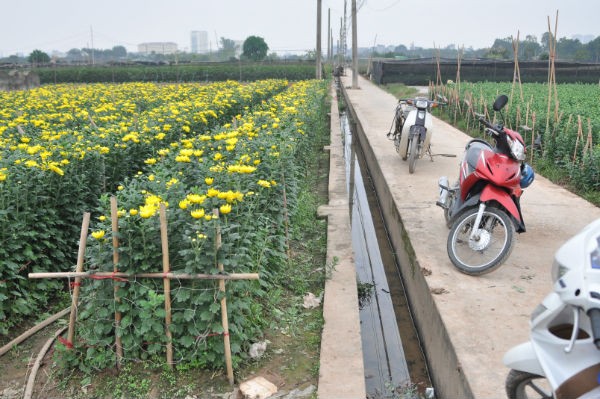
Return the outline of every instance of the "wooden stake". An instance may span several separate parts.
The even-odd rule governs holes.
[[[224,341],[224,347],[226,366],[229,383],[234,386],[234,377],[233,373],[231,352],[228,322],[227,308],[225,290],[225,280],[219,280],[219,289],[222,294],[221,305],[222,322]],[[220,226],[218,223],[215,240],[215,260],[216,260],[219,272],[224,273],[224,268],[223,263],[218,261],[218,253],[221,247],[221,235]],[[218,219],[219,213],[217,209],[213,209],[214,216]]]
[[[67,344],[72,345],[74,338],[75,325],[77,314],[77,310],[81,279],[76,277],[75,280],[73,289],[72,302],[68,330]],[[90,220],[90,212],[84,213],[81,230],[80,237],[76,270],[78,272],[83,272],[84,257]]]
[[[581,117],[582,116],[578,115],[578,128],[576,142],[572,160],[572,164],[574,164],[576,160],[577,156],[577,151],[580,139],[583,140],[583,133],[582,126]]]
[[[531,165],[533,162],[534,151],[535,131],[536,115],[534,111],[532,114],[532,123],[531,140],[531,144],[530,161]]]
[[[585,155],[589,148],[590,155],[594,154],[593,153],[593,140],[591,123],[591,119],[589,117],[588,119],[588,131],[586,143],[583,150],[583,155]]]
[[[119,245],[118,234],[118,214],[117,201],[115,196],[111,196],[111,212],[112,232],[113,254],[113,271],[118,272],[119,253],[118,250]],[[115,309],[115,338],[116,360],[117,360],[116,365],[117,369],[120,370],[123,356],[123,351],[121,338],[118,332],[121,320],[121,313]],[[120,299],[118,295],[118,283],[114,281],[114,299],[116,304],[115,308],[120,304]]]
[[[166,277],[163,278],[165,305],[165,332],[167,339],[166,352],[168,368],[173,368],[173,358],[172,335],[170,330],[171,320],[171,309],[170,286],[170,279]],[[163,202],[160,205],[160,226],[161,236],[163,267],[163,273],[169,273],[170,269],[169,260],[168,237],[166,213],[166,208]]]
[[[555,30],[553,36],[550,25],[550,19],[548,16],[549,44],[549,61],[548,84],[548,102],[546,123],[546,127],[545,131],[549,131],[549,126],[551,107],[552,91],[554,91],[555,106],[554,110],[556,117],[555,119],[558,119],[558,102],[556,85],[555,72],[555,63],[554,63],[556,55],[556,38],[558,19],[558,11],[557,9],[555,24]]]
[[[285,178],[285,174],[282,174],[283,194],[284,221],[285,232],[286,242],[286,252],[289,258],[290,254],[290,250],[289,227],[289,220],[287,202],[286,187]]]

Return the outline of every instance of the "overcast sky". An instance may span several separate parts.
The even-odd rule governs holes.
[[[212,50],[221,37],[236,40],[243,40],[252,35],[262,37],[273,52],[305,52],[316,48],[317,0],[51,0],[0,0],[2,15],[0,22],[0,56],[4,57],[19,53],[27,55],[36,48],[48,53],[57,50],[65,52],[73,48],[93,47],[107,50],[118,45],[125,46],[128,51],[135,52],[139,43],[156,41],[175,42],[180,50],[190,50],[190,31],[195,30],[208,31]],[[357,32],[359,47],[371,47],[375,44],[416,46],[430,48],[451,45],[478,48],[490,47],[496,38],[536,36],[539,42],[543,33],[548,31],[548,17],[553,32],[558,10],[558,25],[557,36],[570,38],[575,34],[600,36],[600,0],[424,0],[420,1],[394,0],[356,0],[359,6]],[[322,0],[322,49],[326,53],[329,12],[334,45],[338,41],[345,0]],[[347,0],[347,27],[351,29],[351,0]],[[352,37],[349,29],[348,47]]]

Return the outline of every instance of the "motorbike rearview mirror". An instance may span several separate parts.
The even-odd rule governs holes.
[[[502,95],[498,96],[493,104],[493,107],[494,111],[499,111],[506,105],[508,101],[508,97],[505,95]]]

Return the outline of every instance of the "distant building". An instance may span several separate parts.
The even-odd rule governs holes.
[[[208,31],[191,31],[191,52],[196,54],[201,53],[199,54],[204,54],[209,52],[209,48]]]
[[[177,53],[178,49],[177,48],[177,44],[173,42],[150,42],[138,44],[138,52],[144,54],[159,54],[168,55]]]

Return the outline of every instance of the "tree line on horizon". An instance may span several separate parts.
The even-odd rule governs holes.
[[[453,44],[442,48],[424,48],[412,46],[398,45],[392,51],[382,52],[372,51],[372,57],[403,59],[420,58],[429,58],[439,56],[443,58],[456,58],[461,51],[461,58],[476,59],[480,58],[487,59],[510,60],[514,59],[514,50],[513,45],[517,45],[515,38],[510,37],[495,39],[491,47],[478,49],[459,47]],[[600,35],[594,39],[586,43],[582,43],[579,39],[559,38],[556,42],[556,54],[558,60],[600,63]],[[549,59],[549,44],[552,38],[551,33],[545,32],[539,41],[535,35],[528,35],[518,41],[518,49],[517,56],[520,61],[545,60]]]
[[[310,60],[316,59],[316,51],[312,50],[300,55],[287,55],[283,57],[274,52],[268,53],[269,47],[262,37],[250,36],[245,40],[241,53],[234,40],[221,37],[219,49],[206,53],[198,53],[178,52],[174,54],[145,54],[128,52],[124,46],[115,46],[111,49],[76,48],[70,49],[63,57],[52,57],[38,48],[27,56],[13,55],[0,59],[0,64],[17,64],[46,65],[50,63],[63,64],[98,64],[120,62],[156,62],[160,63],[215,62],[247,60],[257,61],[285,59]],[[441,48],[427,48],[403,45],[387,46],[385,51],[371,48],[359,48],[358,57],[375,58],[407,59],[440,57],[445,58],[457,58],[459,54],[466,59],[487,59],[510,60],[514,59],[514,46],[517,44],[513,37],[495,39],[491,47],[478,49],[459,47],[454,44]],[[586,43],[582,43],[579,39],[559,38],[556,43],[557,60],[600,63],[600,36]],[[522,40],[518,41],[518,57],[519,61],[547,60],[549,56],[550,33],[545,32],[539,41],[535,35],[528,35]],[[333,54],[339,54],[341,49],[333,48]],[[347,55],[349,51],[342,51]]]
[[[261,36],[249,36],[240,48],[233,40],[221,37],[219,49],[208,53],[198,53],[178,52],[174,54],[167,54],[153,53],[149,54],[130,52],[123,46],[119,45],[109,49],[83,48],[72,48],[61,56],[51,56],[39,49],[35,49],[27,56],[12,55],[4,58],[0,58],[0,64],[30,64],[34,66],[53,64],[98,64],[120,62],[141,61],[165,63],[215,61],[229,61],[241,59],[259,61],[267,58],[269,47]],[[273,57],[272,53],[269,57]]]

